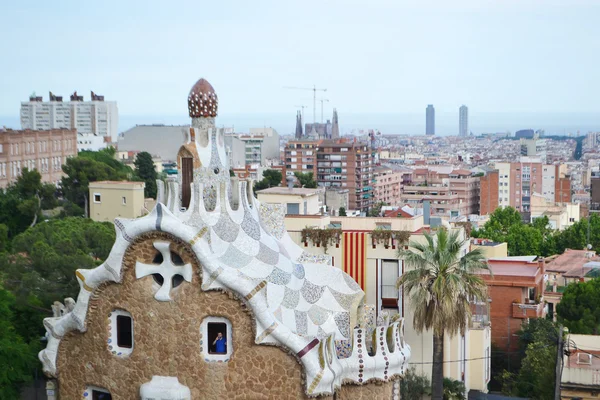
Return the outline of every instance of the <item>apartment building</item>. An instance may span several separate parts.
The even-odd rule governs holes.
[[[391,206],[401,206],[402,204],[401,194],[403,182],[410,180],[411,171],[407,171],[401,172],[388,167],[373,167],[373,174],[375,179],[374,192],[375,203],[384,203]]]
[[[317,173],[317,150],[322,140],[299,139],[301,140],[293,140],[288,142],[284,150],[286,175],[294,175],[294,172],[299,172],[303,173],[312,172],[316,180]]]
[[[600,393],[600,350],[598,346],[600,342],[600,335],[568,334],[565,341],[568,345],[568,351],[563,358],[563,368],[561,376],[560,393],[562,399],[581,399],[589,400],[598,398]]]
[[[49,101],[44,101],[42,96],[31,95],[28,101],[21,103],[20,118],[22,129],[36,130],[67,129],[74,129],[83,134],[91,133],[101,136],[110,138],[110,141],[116,141],[118,133],[118,112],[117,103],[113,101],[105,101],[103,96],[95,94],[92,90],[89,102],[75,92],[70,97],[70,102],[63,102],[63,97],[49,93]]]
[[[417,369],[418,373],[431,377],[431,364],[433,357],[433,336],[431,331],[419,333],[415,330],[412,323],[414,310],[408,298],[395,285],[396,280],[406,272],[406,267],[402,259],[398,259],[397,250],[404,245],[393,239],[380,241],[374,240],[372,232],[376,230],[401,231],[411,232],[410,241],[425,240],[421,232],[424,225],[423,215],[401,218],[358,218],[348,217],[287,215],[285,219],[286,228],[292,240],[305,250],[306,258],[316,259],[342,269],[350,275],[361,287],[365,292],[365,304],[374,304],[376,316],[381,317],[392,314],[400,314],[405,320],[405,337],[412,349],[411,362]],[[490,379],[491,329],[489,322],[489,310],[487,305],[473,304],[474,314],[465,335],[445,336],[445,359],[454,361],[444,363],[444,376],[464,382],[467,390],[477,390],[487,393],[487,385]],[[314,244],[310,238],[305,242],[302,241],[302,230],[306,226],[320,229],[334,228],[342,230],[339,237],[333,239],[326,250],[322,244]],[[468,243],[462,251],[464,255],[468,250]]]
[[[53,129],[49,130],[0,130],[0,188],[5,188],[19,177],[24,167],[30,170],[37,169],[45,183],[58,183],[63,176],[62,167],[68,158],[77,155],[77,131],[68,129]]]
[[[374,155],[370,147],[364,143],[324,141],[319,144],[317,155],[317,181],[319,185],[328,188],[341,188],[349,190],[349,209],[364,212],[368,211],[374,204],[374,192],[373,188],[374,180],[373,173]]]
[[[482,177],[482,189],[480,193],[481,215],[492,213],[496,208],[510,206],[522,212],[526,220],[530,220],[531,204],[531,198],[534,193],[540,194],[549,201],[554,202],[567,203],[571,201],[571,184],[570,179],[566,174],[565,165],[553,165],[543,164],[539,158],[521,157],[520,162],[501,162],[495,163],[494,167],[497,172],[491,172]]]
[[[410,183],[403,184],[402,196],[403,202],[414,207],[426,200],[431,203],[431,215],[453,217],[479,214],[479,202],[480,178],[472,176],[471,171],[449,167],[441,167],[437,168],[418,168],[413,171]]]
[[[545,318],[547,310],[544,301],[544,283],[545,266],[544,259],[536,260],[534,255],[528,258],[512,257],[487,260],[492,275],[486,271],[481,272],[483,278],[488,286],[488,295],[490,299],[490,314],[492,341],[503,350],[514,350],[519,345],[515,334],[520,329],[523,322],[531,318]]]
[[[279,159],[280,155],[279,141],[280,137],[276,130],[272,128],[251,128],[248,134],[229,134],[225,135],[225,147],[230,166],[236,168],[257,164],[262,165],[266,165],[268,159]]]

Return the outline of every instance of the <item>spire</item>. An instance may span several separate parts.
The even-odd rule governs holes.
[[[303,135],[302,126],[302,116],[301,111],[297,111],[296,124],[295,138],[297,139],[301,139]]]
[[[333,124],[331,138],[334,139],[338,139],[340,136],[339,131],[338,116],[337,111],[334,107],[333,111],[332,124]]]

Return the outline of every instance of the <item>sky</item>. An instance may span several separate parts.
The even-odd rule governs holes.
[[[327,88],[317,96],[326,98],[325,115],[335,106],[341,115],[388,113],[423,115],[427,104],[434,104],[437,114],[456,113],[461,103],[469,106],[471,115],[491,113],[588,114],[600,115],[600,0],[418,0],[297,0],[141,1],[4,1],[0,6],[0,55],[0,119],[18,117],[20,104],[33,92],[48,98],[48,91],[67,97],[75,90],[89,99],[89,90],[105,95],[106,100],[116,100],[122,116],[186,116],[188,91],[198,78],[205,77],[213,85],[219,97],[220,115],[263,115],[269,113],[294,114],[299,105],[305,105],[306,120],[312,120],[313,91],[284,87]],[[320,102],[316,114],[320,120]]]

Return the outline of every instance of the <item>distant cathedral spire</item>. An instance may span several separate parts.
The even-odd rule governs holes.
[[[297,111],[296,124],[296,128],[295,135],[296,139],[301,139],[303,135],[302,124],[302,116],[301,111]]]
[[[341,136],[339,135],[339,131],[338,116],[337,111],[334,107],[333,111],[333,115],[332,122],[333,126],[332,127],[332,131],[331,135],[332,139],[337,139]]]

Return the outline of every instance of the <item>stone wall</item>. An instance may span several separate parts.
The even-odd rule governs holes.
[[[180,383],[190,388],[193,399],[305,399],[302,368],[295,358],[277,347],[256,345],[252,315],[240,301],[223,292],[204,292],[200,290],[201,280],[199,264],[188,245],[166,234],[156,232],[139,238],[128,250],[124,260],[123,280],[121,284],[106,284],[97,289],[90,303],[86,333],[72,332],[64,337],[60,344],[57,364],[60,400],[81,399],[86,386],[91,385],[108,389],[115,400],[139,398],[139,389],[142,384],[150,381],[153,375],[178,377]],[[152,246],[155,240],[171,241],[171,250],[180,255],[184,262],[192,264],[194,271],[192,282],[185,282],[170,291],[172,302],[159,302],[153,297],[159,286],[150,275],[139,279],[135,278],[135,261],[151,264],[158,251]],[[220,316],[231,320],[233,353],[229,362],[206,362],[201,351],[201,339],[200,326],[203,319],[209,316]],[[130,312],[134,321],[134,348],[131,355],[123,358],[112,354],[107,342],[109,327],[109,315],[115,308]],[[344,386],[338,395],[338,399],[390,399],[392,383],[374,383],[363,386]]]

